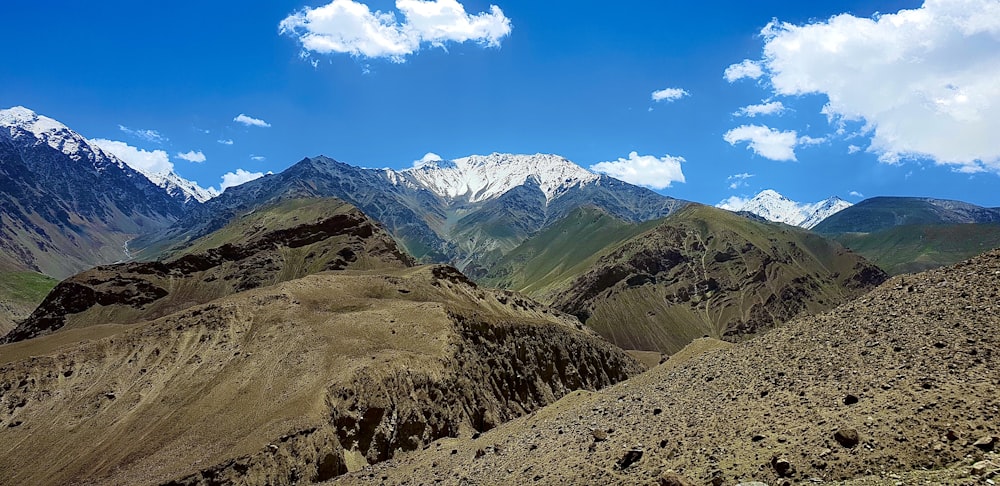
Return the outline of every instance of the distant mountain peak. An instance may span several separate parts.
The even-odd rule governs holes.
[[[163,189],[172,197],[182,199],[184,203],[188,203],[192,200],[203,203],[214,197],[218,196],[219,192],[212,188],[205,189],[194,182],[186,179],[178,175],[172,171],[165,171],[157,173],[148,172],[140,169],[135,169],[152,182]]]
[[[762,217],[770,221],[778,222],[810,229],[831,215],[851,206],[852,204],[836,196],[814,203],[801,203],[791,200],[772,189],[765,189],[738,207],[732,207],[721,203],[717,206],[736,211],[745,211]]]
[[[427,189],[439,196],[450,199],[465,199],[473,203],[494,199],[516,187],[533,181],[545,195],[547,201],[551,201],[568,190],[597,180],[601,177],[558,155],[546,154],[525,155],[519,154],[493,153],[489,155],[473,155],[448,161],[440,160],[425,161],[415,167],[399,171],[386,170],[389,179],[395,184],[406,183]]]
[[[120,167],[124,166],[122,162],[93,145],[82,136],[56,120],[36,113],[29,109],[21,106],[17,106],[9,109],[0,110],[0,124],[5,130],[0,131],[0,135],[7,135],[11,140],[20,142],[33,142],[29,137],[26,141],[25,137],[29,136],[34,139],[33,143],[43,143],[67,155],[72,159],[78,161],[86,159],[94,163],[96,169],[101,170],[101,166],[106,163],[112,163]]]

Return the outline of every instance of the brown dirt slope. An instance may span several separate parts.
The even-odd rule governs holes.
[[[478,288],[450,266],[430,266],[390,270],[325,272],[226,297],[151,321],[128,325],[107,324],[66,330],[0,347],[0,484],[293,484],[327,479],[444,437],[477,433],[541,407],[576,389],[597,389],[639,373],[639,364],[570,317],[511,293]]]
[[[537,412],[499,427],[474,440],[449,440],[341,479],[347,484],[672,484],[659,481],[671,471],[697,484],[734,484],[741,481],[760,481],[769,484],[853,481],[857,484],[910,484],[905,481],[957,484],[982,484],[1000,465],[994,449],[1000,449],[1000,267],[1000,251],[993,251],[967,262],[919,274],[894,277],[866,296],[824,314],[801,318],[756,338],[665,365],[597,393],[574,393]]]
[[[376,223],[351,205],[335,198],[288,201],[254,212],[235,221],[224,228],[192,243],[188,249],[165,261],[118,264],[97,267],[73,276],[58,284],[33,313],[0,341],[14,342],[61,330],[101,324],[123,324],[153,319],[230,294],[290,280],[325,270],[395,268],[413,265],[413,260],[399,249],[391,236]]]
[[[575,315],[606,338],[625,349],[674,353],[698,337],[707,336],[737,341],[744,336],[785,323],[796,316],[824,311],[861,295],[887,279],[886,273],[836,243],[801,229],[783,225],[754,221],[719,209],[698,205],[691,205],[666,218],[654,228],[604,251],[594,264],[553,299],[552,306]]]

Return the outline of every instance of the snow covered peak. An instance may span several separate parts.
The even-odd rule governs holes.
[[[425,188],[442,197],[453,199],[466,199],[470,202],[481,202],[498,197],[514,188],[525,184],[530,180],[539,186],[548,202],[572,188],[597,180],[601,177],[559,156],[547,154],[523,155],[494,153],[486,156],[474,155],[449,161],[428,160],[413,168],[397,172],[387,171],[390,180],[395,184],[406,182]]]
[[[824,219],[837,212],[853,205],[835,196],[816,203],[800,203],[790,200],[774,190],[768,189],[759,193],[751,199],[736,207],[721,203],[717,206],[736,211],[745,211],[762,217],[770,221],[779,222],[809,229],[817,225]]]
[[[0,121],[1,133],[16,141],[24,140],[29,133],[33,140],[26,140],[32,143],[44,143],[70,156],[75,160],[100,158],[97,150],[93,147],[81,136],[56,120],[37,114],[31,110],[23,107],[19,106],[0,111]]]
[[[197,183],[183,178],[172,171],[167,171],[156,173],[147,172],[140,169],[135,169],[156,185],[164,189],[170,196],[181,199],[186,203],[192,200],[203,203],[214,197],[219,195],[218,191],[211,187],[207,189],[200,187]]]

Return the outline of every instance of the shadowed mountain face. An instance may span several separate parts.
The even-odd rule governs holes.
[[[55,121],[21,108],[1,111],[0,116],[0,220],[0,265],[15,270],[39,272],[59,279],[98,264],[106,264],[128,258],[127,242],[137,235],[160,230],[175,222],[184,212],[183,205],[140,174],[91,144],[81,136]]]
[[[624,220],[638,222],[665,216],[687,203],[606,177],[588,173],[565,159],[547,155],[525,156],[494,154],[490,156],[461,159],[469,171],[481,171],[480,177],[455,171],[453,165],[444,164],[399,172],[354,167],[325,157],[307,158],[279,174],[269,176],[232,188],[198,208],[169,230],[137,240],[133,246],[142,249],[147,257],[218,229],[231,218],[265,204],[286,198],[332,196],[348,201],[382,224],[406,250],[420,260],[453,263],[474,277],[482,275],[491,263],[543,228],[559,220],[581,205],[597,206]],[[475,185],[490,177],[500,178],[477,192],[460,192],[455,177],[469,178],[462,184]],[[493,167],[507,178],[489,174],[488,167]],[[563,171],[571,173],[564,179],[553,179]]]
[[[833,242],[794,227],[753,221],[719,209],[692,205],[646,229],[600,216],[580,216],[554,228],[559,234],[541,233],[543,251],[525,246],[510,255],[537,255],[527,259],[527,271],[518,271],[513,263],[494,274],[497,281],[505,280],[562,310],[574,314],[605,337],[623,348],[673,353],[700,336],[733,339],[781,324],[800,314],[826,310],[866,292],[886,279],[885,273]],[[592,256],[572,253],[573,243],[594,229],[588,222],[600,228],[618,228],[605,247],[592,249]],[[534,261],[539,255],[546,261]]]
[[[815,232],[827,234],[848,233],[870,233],[905,225],[948,224],[987,223],[1000,223],[1000,208],[986,208],[958,201],[908,197],[876,197],[862,201],[829,217],[813,228]]]
[[[329,479],[441,438],[482,432],[541,407],[576,389],[598,389],[640,373],[642,365],[571,317],[513,293],[481,289],[451,266],[415,266],[381,227],[352,206],[334,199],[288,201],[257,210],[202,238],[162,262],[121,264],[96,268],[63,281],[0,348],[0,484],[292,484]]]
[[[863,297],[823,314],[801,318],[755,339],[733,345],[706,339],[699,340],[655,369],[597,393],[575,393],[530,416],[507,423],[475,439],[446,440],[423,450],[342,479],[337,484],[427,484],[459,478],[471,484],[726,484],[755,481],[771,484],[805,484],[817,480],[842,484],[979,484],[998,467],[1000,438],[1000,371],[995,365],[1000,344],[1000,313],[997,291],[1000,286],[1000,252],[993,251],[965,263],[913,275],[895,277]]]
[[[393,268],[412,265],[412,259],[400,251],[391,237],[375,223],[351,205],[335,199],[291,201],[255,212],[194,243],[187,249],[162,262],[131,263],[97,267],[74,276],[58,284],[33,313],[4,338],[8,343],[50,333],[64,327],[75,328],[98,324],[123,324],[153,319],[227,295],[296,278],[326,270]]]

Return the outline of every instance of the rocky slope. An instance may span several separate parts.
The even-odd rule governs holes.
[[[674,353],[696,338],[706,335],[733,340],[781,324],[801,314],[822,311],[853,299],[885,280],[885,273],[831,241],[797,228],[753,221],[719,209],[693,205],[659,222],[654,228],[601,250],[594,263],[550,298],[554,307],[575,315],[605,337],[623,348]]]
[[[431,266],[391,270],[326,272],[233,295],[150,321],[67,330],[0,347],[0,484],[292,484],[326,479],[422,446],[438,438],[479,433],[549,403],[575,389],[597,389],[636,374],[642,368],[622,352],[579,325],[574,319],[512,294],[478,288],[450,266]]]
[[[162,229],[175,222],[184,212],[183,205],[145,177],[60,123],[21,107],[0,111],[0,221],[0,253],[26,271],[35,271],[60,279],[94,265],[112,263],[127,258],[127,242],[137,235]]]
[[[300,277],[325,270],[392,268],[413,265],[412,258],[400,251],[390,236],[377,224],[351,205],[335,199],[289,201],[254,212],[195,242],[185,250],[162,262],[138,262],[96,267],[76,275],[58,284],[33,313],[3,338],[3,342],[14,342],[50,333],[66,327],[71,329],[99,324],[123,324],[153,319],[227,295]]]
[[[995,365],[1000,344],[1000,251],[993,251],[965,263],[913,275],[895,277],[863,297],[823,314],[802,318],[749,341],[733,345],[701,339],[654,370],[596,393],[575,393],[538,412],[503,425],[476,438],[439,441],[427,448],[343,477],[337,484],[726,484],[759,481],[767,484],[848,483],[853,484],[983,484],[1000,469],[997,451],[1000,440],[1000,372]]]

